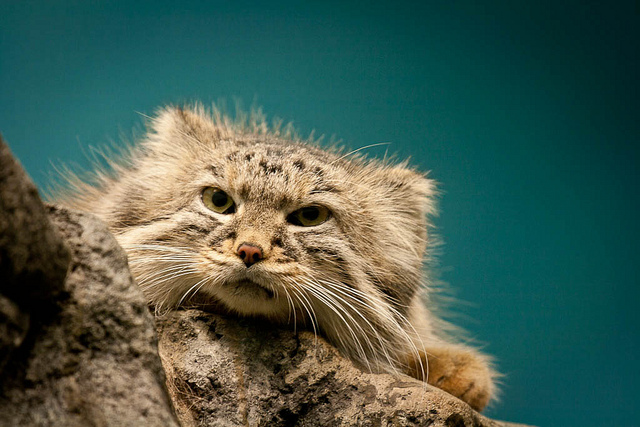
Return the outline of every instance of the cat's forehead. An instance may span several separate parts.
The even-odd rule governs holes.
[[[236,192],[247,198],[267,198],[285,202],[324,192],[339,193],[342,173],[342,168],[335,164],[337,157],[333,153],[300,143],[276,140],[272,141],[246,139],[230,141],[219,145],[216,150],[216,160],[212,165],[214,173],[227,180]]]
[[[310,145],[305,143],[291,141],[274,138],[256,138],[249,137],[245,138],[234,138],[233,140],[221,141],[218,145],[217,149],[222,153],[226,154],[226,159],[230,161],[238,161],[243,159],[237,157],[241,154],[245,156],[245,160],[250,160],[254,157],[261,157],[273,160],[279,159],[284,160],[290,159],[294,157],[300,158],[304,158],[315,164],[330,164],[336,159],[336,155],[330,151],[324,150],[317,146]]]

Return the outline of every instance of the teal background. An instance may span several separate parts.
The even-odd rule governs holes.
[[[442,277],[456,291],[458,320],[494,356],[505,375],[502,400],[487,411],[491,417],[546,426],[638,426],[640,325],[638,188],[639,144],[639,7],[637,2],[518,1],[468,2],[318,2],[284,1],[255,2],[237,1],[160,1],[0,1],[0,130],[40,188],[47,185],[52,160],[88,165],[83,151],[127,135],[143,121],[136,112],[150,114],[162,104],[240,98],[248,106],[255,100],[269,115],[291,120],[304,132],[335,135],[354,148],[389,141],[389,150],[407,158],[442,183],[441,215],[436,222],[445,244],[440,259]],[[383,155],[385,146],[367,150],[374,155]]]

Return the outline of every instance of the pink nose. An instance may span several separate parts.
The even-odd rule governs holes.
[[[252,265],[263,259],[263,254],[261,249],[257,246],[248,243],[244,243],[239,246],[237,250],[237,254],[243,261],[247,267]]]

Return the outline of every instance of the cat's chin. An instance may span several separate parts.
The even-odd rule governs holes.
[[[237,282],[226,283],[216,290],[216,297],[227,309],[243,316],[265,316],[271,318],[279,318],[287,314],[288,306],[282,299],[277,297],[273,290],[249,280],[244,280]]]
[[[226,283],[221,287],[229,293],[235,296],[252,298],[263,299],[271,299],[275,297],[273,290],[247,279],[236,282]]]

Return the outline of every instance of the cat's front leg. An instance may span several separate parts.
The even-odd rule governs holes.
[[[421,361],[413,363],[409,375],[423,380],[422,369],[426,368],[428,383],[445,391],[461,399],[477,410],[482,410],[494,396],[495,390],[494,382],[497,375],[490,366],[489,359],[472,348],[463,345],[449,344],[439,344],[435,346],[429,346],[426,350],[426,361],[424,352],[420,352]]]

